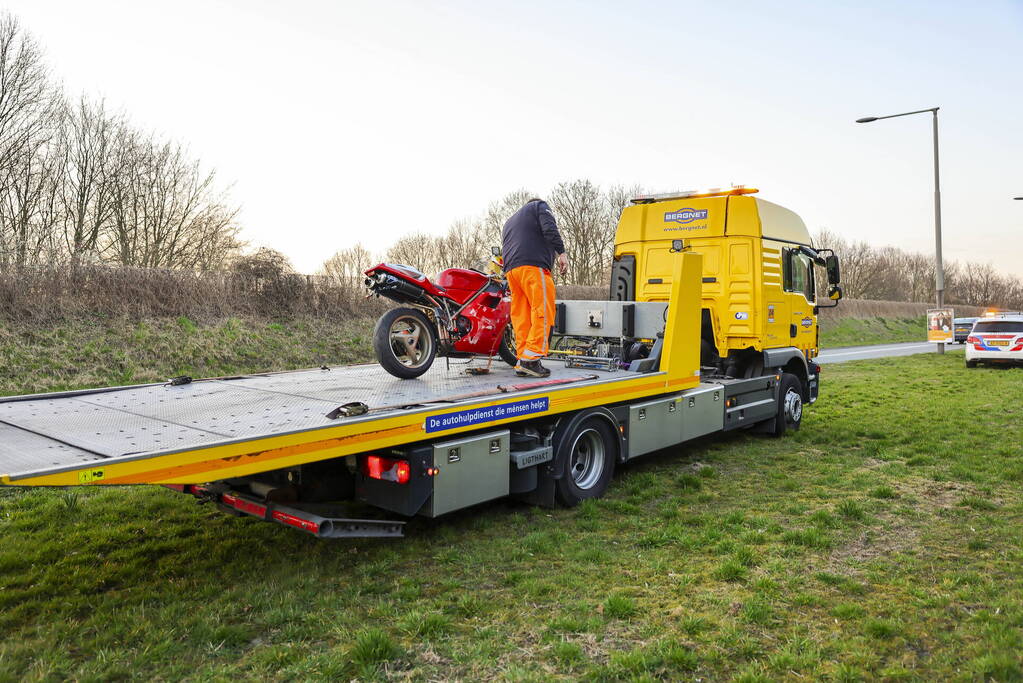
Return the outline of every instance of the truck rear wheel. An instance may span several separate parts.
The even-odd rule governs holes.
[[[611,426],[602,418],[594,416],[583,420],[570,429],[558,442],[555,458],[559,464],[561,477],[556,480],[555,492],[558,502],[567,507],[573,507],[583,500],[600,497],[605,493],[610,482],[619,452],[619,441]]]
[[[775,437],[780,437],[788,430],[796,431],[800,428],[803,409],[803,388],[798,377],[790,373],[783,373],[779,384],[778,405],[773,427],[770,431]]]

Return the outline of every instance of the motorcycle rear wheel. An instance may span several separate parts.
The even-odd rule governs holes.
[[[374,352],[378,362],[388,373],[398,378],[407,379],[418,377],[423,374],[431,367],[437,352],[437,340],[434,325],[423,313],[415,309],[404,307],[399,307],[387,311],[377,322],[373,336]]]

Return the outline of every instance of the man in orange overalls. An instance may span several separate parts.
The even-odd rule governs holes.
[[[530,200],[505,222],[502,233],[502,256],[511,296],[511,315],[518,361],[515,370],[518,376],[548,377],[551,372],[541,364],[540,359],[547,355],[549,339],[555,316],[555,289],[551,273],[552,263],[556,260],[561,274],[567,273],[568,261],[564,246],[553,214],[546,202],[535,198]]]

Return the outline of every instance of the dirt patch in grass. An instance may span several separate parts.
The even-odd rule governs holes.
[[[885,509],[874,513],[877,523],[864,528],[859,533],[833,551],[826,562],[828,568],[854,569],[879,557],[892,557],[919,546],[922,529],[928,524],[927,520],[941,511],[959,508],[972,496],[978,496],[978,488],[972,484],[953,481],[938,482],[917,477],[910,477],[895,482],[893,486],[896,492],[895,501],[905,501],[896,509]],[[866,469],[876,469],[889,463],[869,458],[863,463]],[[907,505],[915,508],[913,516],[905,514]]]
[[[825,564],[826,568],[857,571],[856,566],[870,561],[878,557],[889,558],[916,546],[918,542],[920,533],[917,527],[891,515],[882,515],[880,526],[866,529],[846,543],[833,551]]]

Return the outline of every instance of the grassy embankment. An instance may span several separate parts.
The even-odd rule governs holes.
[[[371,336],[374,321],[365,318],[341,324],[309,317],[289,322],[272,322],[248,318],[229,318],[199,325],[186,317],[149,319],[141,322],[125,319],[76,319],[48,325],[0,323],[0,395],[52,391],[91,386],[125,385],[160,381],[174,376],[215,377],[246,372],[273,371],[372,361]]]
[[[161,488],[0,491],[0,680],[168,678],[293,680],[357,678],[460,679],[779,679],[1019,680],[1023,675],[1023,384],[1019,370],[965,370],[958,356],[925,355],[826,367],[821,401],[807,411],[803,430],[779,440],[734,433],[622,467],[607,497],[572,509],[545,510],[500,501],[448,519],[411,521],[405,541],[321,542],[279,526],[225,516]],[[215,332],[172,321],[107,332],[83,324],[30,334],[9,329],[0,336],[1,390],[8,393],[161,378],[184,373],[198,376],[352,360],[365,353],[364,331],[231,322]]]
[[[880,317],[858,318],[843,318],[833,321],[824,318],[821,323],[821,345],[824,349],[838,347],[908,342],[926,342],[926,319],[922,316],[914,318],[886,318]]]

